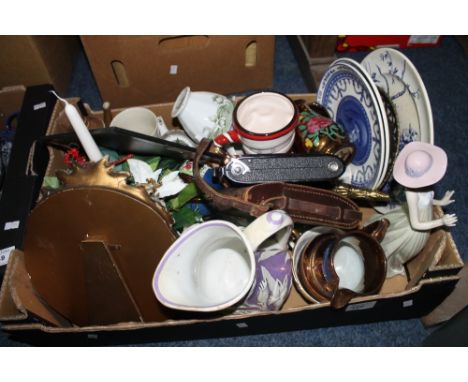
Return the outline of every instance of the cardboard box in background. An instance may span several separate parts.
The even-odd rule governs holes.
[[[337,52],[352,51],[364,51],[374,49],[381,47],[412,48],[415,47],[434,47],[440,44],[442,40],[442,36],[438,35],[343,35],[338,37],[336,48]]]
[[[68,87],[76,57],[81,48],[80,42],[78,36],[0,36],[0,87],[9,86],[20,84],[27,86],[46,84],[52,84],[59,93],[65,93]]]
[[[314,36],[294,35],[288,38],[291,47],[309,91],[313,92],[317,92],[321,80],[324,74],[331,64],[336,58],[335,49],[336,51],[337,36],[323,35]]]
[[[184,87],[190,86],[193,91],[210,91],[222,94],[228,94],[258,89],[271,88],[273,83],[274,55],[275,36],[80,36],[84,48],[103,100],[111,103],[112,107],[122,107],[174,101],[177,96]]]
[[[443,36],[413,35],[403,35],[399,36],[389,35],[343,35],[339,36],[327,35],[293,35],[288,38],[301,71],[309,91],[313,92],[317,91],[324,74],[331,64],[337,57],[337,53],[343,52],[368,51],[384,46],[400,48],[423,47],[433,47],[439,45]]]

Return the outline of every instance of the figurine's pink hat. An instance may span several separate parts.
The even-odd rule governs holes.
[[[393,176],[396,181],[402,185],[409,188],[419,188],[429,186],[434,184],[441,180],[445,173],[447,168],[447,156],[444,150],[437,146],[428,143],[418,142],[411,142],[403,148],[396,159],[393,171]]]

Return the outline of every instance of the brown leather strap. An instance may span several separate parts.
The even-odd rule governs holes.
[[[195,183],[216,208],[224,211],[233,208],[247,213],[252,216],[259,216],[271,209],[284,209],[295,222],[316,225],[326,225],[346,229],[352,229],[357,228],[363,216],[356,204],[351,200],[332,191],[308,186],[279,182],[260,184],[242,188],[229,188],[220,192],[216,191],[206,183],[200,175],[199,168],[200,158],[210,146],[211,141],[205,139],[200,142],[194,162],[193,170]]]
[[[250,202],[265,203],[271,203],[276,208],[285,209],[294,221],[309,224],[317,224],[330,225],[346,229],[356,228],[359,224],[362,218],[362,214],[358,207],[354,202],[331,191],[307,186],[277,182],[277,183],[260,184],[251,187],[243,194]]]

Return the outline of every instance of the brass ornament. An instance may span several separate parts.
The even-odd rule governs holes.
[[[372,190],[356,187],[346,184],[337,184],[333,189],[333,191],[342,196],[347,197],[351,199],[360,199],[374,201],[390,201],[390,196],[386,193],[382,191],[376,190]]]
[[[127,179],[131,174],[128,172],[117,172],[113,171],[113,166],[108,163],[108,156],[104,156],[99,162],[88,162],[85,167],[75,166],[69,173],[65,170],[57,170],[56,175],[65,187],[99,186],[117,189],[133,196],[143,201],[151,204],[153,203],[146,191],[144,186],[131,186],[127,184]]]
[[[128,172],[117,172],[113,171],[113,166],[109,164],[108,156],[104,156],[99,162],[88,162],[85,167],[74,166],[71,171],[57,170],[56,175],[65,188],[74,187],[96,186],[114,189],[130,195],[156,208],[160,214],[166,221],[168,225],[172,225],[174,222],[172,217],[164,207],[158,200],[153,200],[152,198],[160,184],[154,181],[149,182],[147,185],[136,185],[132,186],[127,184],[127,179],[131,174]]]

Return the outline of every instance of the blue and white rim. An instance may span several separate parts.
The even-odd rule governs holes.
[[[355,159],[349,164],[341,179],[354,186],[370,189],[374,189],[379,183],[384,160],[382,143],[382,117],[374,95],[368,84],[363,80],[362,76],[357,75],[354,68],[338,63],[333,63],[323,77],[318,92],[317,101],[327,109],[332,119],[343,125],[356,149]],[[349,118],[343,121],[343,114],[348,114]]]
[[[388,95],[392,102],[396,102],[406,94],[410,95],[414,103],[419,123],[417,126],[403,122],[408,119],[401,115],[397,115],[400,125],[400,149],[404,147],[407,143],[414,141],[420,141],[434,144],[433,118],[431,106],[428,94],[423,82],[416,68],[407,57],[397,50],[389,48],[382,48],[369,53],[362,62],[362,66],[368,72],[375,83],[380,88]],[[390,90],[395,81],[401,82],[404,87],[403,92],[393,94]],[[390,83],[386,77],[390,77],[392,80]]]

